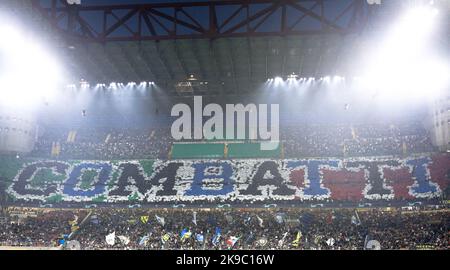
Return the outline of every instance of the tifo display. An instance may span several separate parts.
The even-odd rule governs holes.
[[[107,203],[127,203],[190,202],[197,203],[208,202],[212,203],[285,202],[300,203],[304,201],[367,201],[390,200],[430,199],[439,197],[445,193],[449,183],[450,156],[445,154],[430,155],[402,159],[370,158],[334,159],[301,159],[267,160],[246,159],[240,160],[172,160],[96,161],[30,161],[20,164],[15,160],[3,162],[0,169],[3,173],[15,165],[17,170],[13,176],[6,191],[9,196],[16,202],[40,203],[45,202],[62,203],[67,202],[84,203],[88,202]]]

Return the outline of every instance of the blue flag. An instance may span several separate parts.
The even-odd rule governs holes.
[[[203,234],[198,234],[197,233],[196,238],[198,242],[203,242],[204,241],[204,237]]]
[[[185,230],[184,228],[180,234],[181,238],[181,239],[186,240],[184,239],[190,238],[192,234],[191,231],[185,228]]]
[[[146,245],[149,239],[149,235],[146,235],[142,237],[139,242],[139,245],[142,246]]]
[[[221,234],[221,229],[218,227],[216,227],[215,233],[213,239],[212,238],[212,243],[215,247],[219,242]]]

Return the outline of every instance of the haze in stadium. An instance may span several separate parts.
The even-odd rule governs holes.
[[[190,1],[97,1],[10,0],[0,3],[0,197],[0,249],[111,250],[347,250],[449,249],[450,119],[450,2],[443,0],[388,0]],[[255,264],[271,264],[270,255]],[[206,257],[197,264],[215,264]],[[180,264],[191,264],[188,259],[180,257]]]

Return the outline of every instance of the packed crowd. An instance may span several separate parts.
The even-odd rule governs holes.
[[[64,159],[124,159],[131,158],[135,159],[156,158],[166,159],[171,145],[169,129],[125,129],[121,130],[117,129],[98,129],[88,128],[79,130],[60,130],[57,132],[52,131],[40,138],[36,144],[34,151],[30,154],[35,157],[43,157],[54,156]],[[52,148],[56,142],[61,146],[57,154],[52,153]]]
[[[200,209],[194,210],[116,209],[106,208],[91,211],[81,210],[34,211],[32,215],[22,217],[6,212],[0,233],[0,245],[41,246],[64,246],[71,241],[77,241],[82,249],[271,249],[360,249],[371,248],[368,243],[379,242],[381,249],[449,249],[450,231],[450,223],[448,209],[421,211],[412,211],[397,209],[370,209],[362,210],[348,209],[320,210],[303,209],[251,210],[247,209],[219,210]],[[66,236],[71,232],[70,238]]]
[[[420,123],[404,123],[395,125],[385,124],[371,124],[350,126],[346,125],[308,125],[282,126],[280,134],[286,158],[311,157],[373,156],[388,155],[402,155],[414,153],[423,153],[432,152],[436,150],[432,145],[425,129],[421,127]],[[74,130],[56,130],[48,129],[38,141],[31,155],[35,157],[45,157],[52,156],[52,149],[56,142],[60,146],[55,156],[64,159],[103,159],[168,158],[173,139],[170,133],[170,127],[153,129],[98,129],[86,128]]]
[[[433,146],[425,129],[421,127],[420,123],[403,123],[398,125],[384,124],[373,124],[349,126],[347,125],[325,126],[305,126],[300,128],[297,126],[288,126],[284,128],[281,136],[284,140],[285,152],[286,157],[317,157],[330,156],[334,157],[351,156],[379,156],[404,155],[414,153],[423,153],[432,152],[436,150]]]

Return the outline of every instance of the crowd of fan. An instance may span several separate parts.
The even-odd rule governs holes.
[[[0,216],[1,217],[0,226],[2,228],[0,231],[0,245],[13,246],[54,246],[55,244],[52,240],[61,237],[61,232],[70,231],[71,227],[69,222],[74,216],[73,212],[65,211],[43,211],[27,209],[18,209],[16,210],[3,210],[3,212]]]
[[[425,129],[421,127],[420,123],[403,123],[398,125],[382,124],[373,124],[349,126],[348,125],[320,126],[315,125],[299,127],[297,126],[288,126],[284,128],[281,135],[284,141],[285,151],[286,157],[317,157],[330,156],[334,157],[351,156],[396,156],[414,153],[426,153],[436,151],[431,142]]]
[[[46,212],[37,212],[36,216],[18,219],[7,214],[0,232],[0,245],[15,246],[59,246],[63,234],[69,234],[75,222],[79,228],[69,239],[79,241],[81,249],[267,249],[363,249],[368,240],[377,240],[381,245],[381,249],[419,249],[424,247],[434,249],[448,249],[450,237],[450,221],[447,209],[429,211],[403,211],[396,209],[387,211],[379,209],[363,210],[356,211],[352,209],[318,210],[299,209],[253,210],[236,209],[232,210],[176,210],[114,209],[95,209],[90,215],[86,210],[62,210]],[[114,232],[116,240],[113,246],[107,243],[106,236]],[[228,242],[231,237],[239,238],[233,245]],[[189,232],[190,237],[179,235],[183,230]],[[126,242],[116,239],[121,236],[126,237]],[[203,241],[199,241],[198,235],[202,235]]]
[[[117,159],[134,159],[157,158],[166,159],[169,151],[170,143],[171,145],[169,129],[82,129],[76,131],[73,141],[69,140],[71,130],[59,130],[59,132],[50,132],[38,140],[31,155],[35,157],[47,157],[52,155],[52,146],[56,141],[61,147],[57,154],[52,156],[64,159],[106,159],[110,160]]]
[[[285,157],[289,158],[306,157],[327,157],[360,156],[401,155],[413,153],[423,153],[432,152],[436,150],[432,145],[426,132],[418,123],[398,124],[400,125],[376,124],[351,126],[347,125],[310,125],[282,126],[281,131],[281,137],[285,150]],[[63,159],[105,159],[168,158],[171,145],[173,141],[168,127],[155,129],[92,129],[87,128],[76,130],[76,134],[72,141],[68,139],[72,130],[47,130],[44,135],[38,141],[31,156],[38,157],[46,157],[51,156],[53,143],[58,142],[61,147],[56,156]]]

